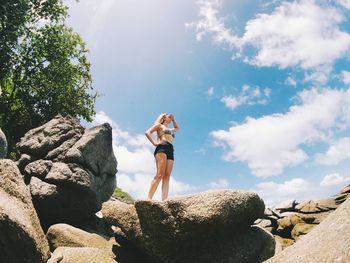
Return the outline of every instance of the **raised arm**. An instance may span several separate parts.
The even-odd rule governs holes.
[[[149,141],[155,146],[157,146],[157,145],[156,141],[155,143],[151,135],[154,132],[158,130],[161,124],[156,124],[154,125],[149,129],[145,132],[145,134]]]
[[[172,119],[173,125],[173,131],[175,132],[179,130],[180,128],[175,120],[174,116]]]

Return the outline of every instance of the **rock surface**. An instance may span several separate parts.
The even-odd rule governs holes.
[[[2,130],[0,128],[0,159],[6,158],[7,154],[7,142],[6,137]]]
[[[111,224],[120,227],[127,239],[150,256],[156,262],[259,262],[273,256],[276,244],[272,236],[259,227],[249,227],[259,216],[263,215],[264,204],[257,194],[250,192],[224,190],[222,191],[215,191],[170,199],[164,202],[137,200],[134,205],[123,203],[119,201],[110,201],[103,204],[102,213],[105,219]]]
[[[93,233],[89,233],[78,228],[71,226],[67,224],[56,224],[51,226],[48,230],[46,235],[50,246],[50,250],[53,251],[59,247],[88,247],[102,249],[104,250],[112,256],[114,256],[112,249],[116,243],[114,238],[107,239],[107,237],[103,237],[99,235]]]
[[[14,162],[5,159],[0,161],[0,236],[0,262],[26,263],[37,262],[46,262],[50,255],[49,247],[32,202],[29,190],[25,184],[23,178]]]
[[[266,263],[275,263],[279,262],[288,263],[306,263],[315,262],[320,263],[325,262],[350,262],[350,216],[350,199],[347,199],[336,211],[332,213],[323,221],[309,233],[299,240],[294,244],[272,258],[266,261]]]
[[[96,248],[86,247],[58,247],[54,252],[51,258],[46,263],[88,263],[86,262],[93,263],[117,263],[105,250]]]
[[[17,164],[30,188],[33,202],[43,226],[47,227],[57,222],[74,223],[81,222],[90,217],[100,210],[102,203],[110,198],[116,186],[115,175],[117,171],[117,162],[113,152],[111,127],[108,123],[88,129],[83,128],[75,118],[57,116],[53,119],[40,127],[28,131],[16,146],[21,155]]]
[[[341,204],[350,196],[350,184],[341,190],[334,196],[330,198],[319,200],[311,200],[300,203],[294,201],[282,207],[278,207],[273,209],[269,208],[265,210],[263,218],[256,221],[255,224],[262,227],[266,230],[273,234],[277,241],[281,244],[283,249],[293,244],[302,237],[311,231],[316,226],[328,217]]]

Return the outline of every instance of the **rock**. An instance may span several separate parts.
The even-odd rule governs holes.
[[[0,128],[0,159],[6,158],[7,156],[7,142],[6,137],[2,130]]]
[[[341,189],[337,194],[338,195],[349,194],[350,192],[350,184],[346,186]]]
[[[292,216],[282,218],[278,220],[277,219],[278,225],[277,230],[276,230],[279,235],[286,238],[290,238],[291,236],[291,231],[297,223],[304,223],[304,220],[300,218],[300,217],[296,215],[292,215]]]
[[[274,210],[277,210],[282,213],[285,212],[291,212],[296,211],[296,207],[299,203],[295,200],[294,200],[290,202],[289,202],[286,204],[282,206],[274,208],[276,209]]]
[[[263,228],[270,227],[272,223],[271,222],[271,221],[267,219],[263,219],[263,221],[262,219],[259,223],[255,224]]]
[[[116,243],[114,238],[107,239],[94,233],[90,233],[66,224],[55,224],[50,227],[46,235],[49,242],[51,252],[55,250],[59,247],[88,247],[102,249],[111,255],[111,257],[115,257],[112,251],[113,246],[117,244]]]
[[[336,195],[334,198],[336,204],[338,205],[342,203],[348,198],[349,194],[347,193],[341,193],[343,194]]]
[[[304,222],[311,224],[318,224],[322,222],[333,210],[329,210],[329,211],[319,213],[309,214],[298,214],[299,217],[303,219]]]
[[[111,128],[107,123],[100,126],[94,127],[86,130],[84,134],[68,151],[65,156],[65,160],[69,162],[79,163],[86,167],[95,174],[117,174],[117,162],[114,155],[110,153],[113,152],[111,141],[112,141],[112,136],[110,132]]]
[[[112,149],[112,128],[108,123],[88,129],[83,128],[76,119],[68,116],[64,117],[59,115],[45,124],[27,132],[16,146],[21,155],[18,165],[25,177],[25,182],[29,185],[34,204],[43,227],[47,229],[51,224],[60,223],[78,224],[87,220],[101,209],[102,203],[110,198],[116,186],[116,182],[117,162]]]
[[[349,251],[350,243],[350,219],[349,215],[350,211],[350,199],[348,199],[309,233],[297,241],[293,246],[289,247],[266,262],[270,263],[280,262],[287,263],[332,262],[350,262],[350,249]]]
[[[84,132],[84,128],[80,125],[77,119],[68,116],[64,118],[59,115],[47,123],[37,128],[33,129],[29,131],[21,138],[20,142],[16,145],[21,154],[27,154],[36,157],[36,159],[45,159],[49,152],[62,145],[66,141],[73,138],[77,140],[82,136]],[[64,154],[69,148],[67,147],[66,149],[62,149],[61,153]]]
[[[94,263],[117,263],[105,250],[96,248],[86,247],[58,247],[54,252],[51,258],[46,263],[87,263],[85,262]]]
[[[315,201],[311,200],[306,202],[304,202],[296,206],[296,209],[301,213],[314,213],[327,211],[331,210],[335,210],[338,206],[333,198],[329,198],[327,199],[319,200]]]
[[[128,204],[118,201],[110,201],[103,204],[102,213],[105,219],[110,223],[121,228],[127,239],[144,251],[156,262],[251,262],[257,259],[265,259],[274,254],[276,244],[271,234],[258,227],[249,227],[257,218],[263,215],[264,209],[264,204],[257,194],[249,192],[226,190],[221,190],[174,198],[164,202],[137,200],[134,205]]]
[[[25,184],[23,178],[14,162],[5,159],[0,161],[0,234],[0,248],[1,262],[39,262],[46,262],[50,256],[49,247],[32,202],[29,190]]]
[[[40,160],[42,159],[35,161],[25,166],[25,171],[30,177],[35,176],[41,179],[45,178],[46,174],[47,175],[51,168],[53,164],[52,161],[48,160]]]
[[[284,238],[277,235],[275,235],[276,242],[280,244],[282,248],[282,250],[294,244],[295,242],[295,240],[288,238]],[[279,250],[278,254],[280,252]],[[277,250],[276,253],[277,255]]]
[[[301,222],[295,225],[291,232],[291,236],[292,236],[294,240],[297,240],[302,236],[310,232],[312,228],[316,226],[315,224],[309,224]]]

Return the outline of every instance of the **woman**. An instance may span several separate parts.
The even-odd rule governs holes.
[[[175,136],[174,133],[179,130],[179,126],[177,124],[173,115],[172,114],[162,113],[156,120],[154,125],[144,133],[148,139],[155,147],[154,155],[156,160],[157,172],[151,183],[148,195],[148,199],[152,199],[155,192],[158,186],[160,181],[162,180],[162,201],[166,200],[168,196],[169,188],[170,175],[173,167],[174,159],[174,155],[173,140]],[[157,142],[154,141],[151,135],[153,132],[157,132]],[[173,124],[173,128],[166,128],[172,122]]]

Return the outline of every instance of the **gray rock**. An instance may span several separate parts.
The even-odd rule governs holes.
[[[45,178],[46,174],[47,175],[51,168],[53,164],[52,161],[48,160],[40,160],[42,159],[35,161],[25,166],[25,170],[24,168],[25,173],[29,175],[30,176],[35,176],[41,179]]]
[[[0,159],[6,158],[7,154],[7,142],[6,137],[2,130],[0,128]]]
[[[49,247],[32,202],[28,187],[24,183],[23,178],[14,162],[5,159],[0,161],[0,234],[0,248],[1,262],[25,263],[38,262],[46,262],[50,256]]]
[[[117,170],[117,162],[114,155],[110,153],[113,152],[111,141],[112,141],[111,127],[107,122],[105,124],[92,128],[86,130],[84,134],[69,150],[66,154],[65,159],[67,161],[81,164],[86,167],[90,170],[95,174],[116,174]]]
[[[319,263],[338,262],[350,262],[350,216],[349,218],[350,211],[350,199],[349,198],[323,221],[317,226],[313,228],[311,232],[299,239],[294,245],[289,247],[266,262],[269,263],[281,262],[286,263],[306,263],[315,262]]]
[[[33,129],[29,131],[21,138],[20,142],[16,145],[21,154],[27,154],[36,157],[37,159],[44,158],[49,152],[63,144],[66,141],[72,138],[76,137],[76,139],[80,138],[84,134],[84,129],[79,123],[77,119],[68,116],[64,118],[59,115],[47,123],[37,128]],[[68,148],[64,150],[68,150]]]
[[[250,192],[223,190],[221,191],[214,191],[170,199],[164,202],[137,200],[134,205],[128,204],[118,201],[110,201],[103,204],[102,213],[107,222],[121,228],[127,238],[150,256],[156,262],[259,262],[273,255],[276,244],[271,234],[258,227],[249,226],[264,213],[264,204],[257,194]]]
[[[37,128],[28,131],[16,146],[21,155],[18,165],[25,177],[25,182],[29,184],[34,204],[40,218],[42,225],[46,228],[52,224],[62,222],[74,224],[80,223],[94,215],[101,207],[102,203],[110,198],[116,186],[115,178],[117,162],[112,149],[112,128],[108,123],[89,129],[84,129],[77,120],[71,117],[63,117],[59,115],[47,123]]]

